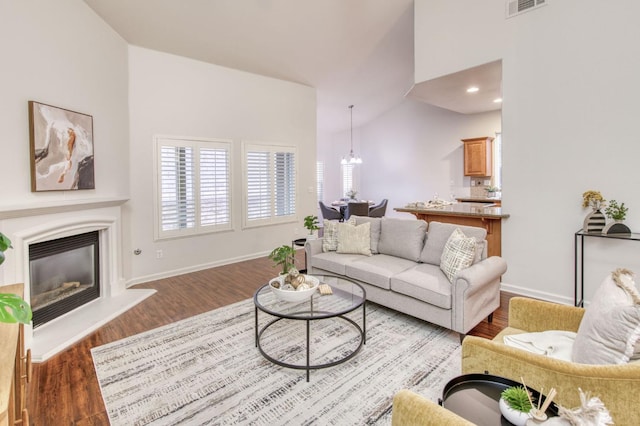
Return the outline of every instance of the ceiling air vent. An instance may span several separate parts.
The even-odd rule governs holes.
[[[507,18],[509,18],[520,14],[537,8],[546,5],[547,1],[545,0],[507,0],[506,7]]]

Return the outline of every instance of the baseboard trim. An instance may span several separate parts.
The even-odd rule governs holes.
[[[163,272],[139,277],[127,280],[126,285],[127,288],[140,284],[152,281],[168,278],[175,276],[199,271],[212,268],[249,260],[251,260],[267,256],[270,252],[266,252],[256,253],[244,256],[240,256],[235,258],[231,258],[192,266]]]
[[[515,294],[520,296],[524,296],[557,303],[574,306],[574,302],[573,297],[568,297],[552,293],[544,292],[527,288],[522,287],[502,282],[501,285],[501,290],[507,292]]]

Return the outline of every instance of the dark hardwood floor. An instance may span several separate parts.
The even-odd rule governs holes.
[[[109,425],[93,365],[90,349],[126,337],[251,297],[256,290],[276,273],[271,261],[265,257],[138,285],[134,288],[156,288],[157,293],[59,354],[43,363],[34,364],[32,380],[28,387],[28,409],[32,425],[45,426],[72,425]],[[488,324],[486,319],[468,334],[492,338],[507,325],[508,301],[512,295],[503,293],[501,297],[501,307],[494,313],[493,324]],[[303,251],[298,249],[298,265],[304,264]]]

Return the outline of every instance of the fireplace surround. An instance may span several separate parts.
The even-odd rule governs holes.
[[[29,245],[29,264],[30,300],[33,313],[33,327],[36,328],[85,304],[100,297],[100,262],[99,235],[98,231],[79,234]]]
[[[122,273],[122,255],[121,206],[127,199],[95,199],[97,200],[70,201],[61,203],[18,206],[0,209],[0,228],[12,241],[13,248],[0,269],[0,284],[25,283],[25,297],[30,304],[31,285],[29,253],[31,247],[47,241],[57,240],[93,232],[97,237],[99,248],[98,252],[92,252],[100,266],[97,275],[100,287],[98,297],[36,327],[29,325],[24,327],[26,348],[31,348],[34,362],[43,362],[152,295],[156,291],[145,289],[128,289]],[[76,279],[69,277],[67,285],[75,286]]]

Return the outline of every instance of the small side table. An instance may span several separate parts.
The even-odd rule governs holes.
[[[501,414],[498,403],[503,390],[512,386],[521,386],[522,384],[506,378],[485,374],[476,373],[459,376],[448,382],[443,391],[443,397],[439,401],[440,405],[468,420],[479,425],[506,425],[510,424]],[[553,401],[545,413],[550,417],[558,415],[558,407]],[[540,393],[532,388],[527,387],[536,402],[540,397]]]
[[[292,247],[294,250],[296,245],[297,246],[304,247],[307,239],[305,238],[300,238],[292,241]],[[307,271],[307,266],[306,251],[305,254],[305,262],[304,269],[299,270],[300,273],[306,273]]]

